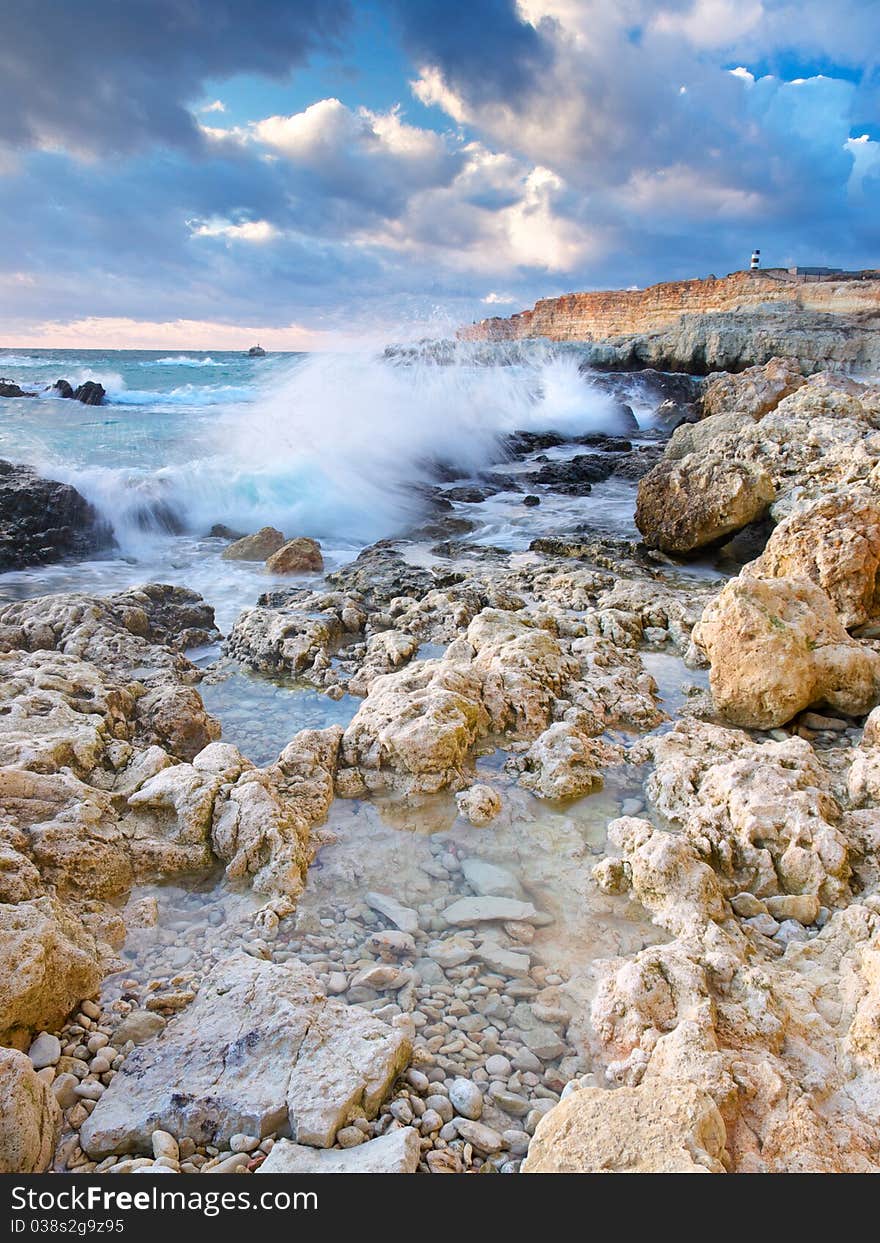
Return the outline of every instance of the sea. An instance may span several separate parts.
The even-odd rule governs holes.
[[[0,458],[30,464],[47,477],[73,484],[112,525],[117,549],[95,559],[0,574],[0,601],[72,589],[103,594],[148,581],[185,584],[213,603],[221,630],[228,630],[238,612],[276,584],[261,565],[221,560],[226,541],[209,533],[217,523],[242,534],[273,525],[289,537],[308,535],[320,541],[329,569],[351,559],[370,542],[403,534],[425,517],[424,486],[470,480],[493,468],[510,474],[526,467],[508,461],[503,437],[518,429],[580,434],[606,426],[610,396],[581,373],[578,350],[532,343],[478,350],[462,342],[438,355],[429,348],[310,354],[279,353],[260,357],[214,351],[0,349],[0,375],[39,395],[32,399],[0,399]],[[470,540],[511,550],[526,549],[533,538],[584,528],[633,538],[634,483],[613,479],[597,485],[586,498],[546,493],[539,508],[524,508],[520,492],[502,491],[478,504],[453,503],[475,525]],[[55,396],[51,385],[57,380],[101,382],[108,396],[100,407]],[[650,433],[654,410],[631,389],[626,395],[646,436]],[[585,451],[571,445],[547,450],[549,457]]]

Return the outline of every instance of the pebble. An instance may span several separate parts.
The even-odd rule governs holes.
[[[818,917],[820,906],[818,897],[814,894],[786,894],[773,896],[766,899],[766,905],[770,915],[780,921],[796,921],[802,925],[809,925],[814,923]]]
[[[745,924],[764,936],[773,937],[779,929],[779,923],[768,914],[762,914],[745,919]]]
[[[79,1080],[76,1076],[70,1073],[57,1074],[52,1084],[52,1089],[56,1100],[61,1108],[65,1110],[76,1104],[78,1098],[76,1092]]]
[[[501,1134],[485,1124],[465,1118],[457,1118],[453,1124],[456,1128],[457,1134],[479,1152],[486,1154],[493,1154],[505,1148],[505,1142]]]
[[[804,941],[809,939],[809,935],[801,923],[792,919],[786,919],[780,924],[774,939],[778,944],[786,945],[794,941]]]
[[[56,1036],[44,1031],[40,1033],[32,1043],[28,1051],[28,1055],[36,1071],[48,1067],[54,1067],[60,1060],[62,1053],[61,1041]]]
[[[425,1074],[413,1067],[406,1072],[405,1079],[417,1092],[424,1094],[429,1090],[430,1082]]]
[[[342,972],[331,972],[328,977],[326,987],[327,994],[332,996],[341,994],[347,991],[349,986],[347,977]]]
[[[471,1080],[459,1077],[453,1080],[449,1088],[449,1098],[456,1112],[466,1119],[476,1120],[481,1117],[483,1109],[483,1096],[478,1087]]]
[[[524,1116],[530,1112],[531,1104],[528,1099],[518,1094],[502,1089],[493,1087],[491,1093],[494,1103],[505,1112],[517,1116]]]
[[[364,898],[368,906],[382,915],[399,929],[405,933],[415,934],[419,928],[419,920],[417,912],[403,905],[390,896],[374,892],[368,892]]]
[[[440,1113],[433,1109],[427,1109],[422,1116],[420,1120],[420,1128],[423,1134],[431,1134],[441,1129],[444,1124],[444,1120]]]
[[[451,1122],[454,1115],[454,1110],[450,1099],[446,1096],[438,1094],[433,1094],[425,1098],[425,1103],[427,1110],[435,1112],[441,1119],[445,1123]]]
[[[766,904],[751,893],[744,892],[736,895],[731,899],[731,905],[736,914],[744,918],[752,918],[769,913]]]
[[[168,1132],[163,1130],[155,1130],[151,1136],[153,1153],[156,1159],[163,1158],[177,1161],[180,1157],[180,1152],[177,1140]]]
[[[366,1141],[367,1137],[361,1130],[354,1126],[349,1126],[341,1129],[337,1132],[336,1141],[340,1146],[345,1149],[360,1145]]]
[[[229,1147],[232,1153],[251,1153],[259,1147],[260,1141],[259,1137],[242,1133],[236,1133],[230,1137]]]
[[[509,1059],[505,1056],[496,1054],[488,1058],[485,1065],[486,1072],[493,1078],[507,1079],[511,1075],[513,1068]]]

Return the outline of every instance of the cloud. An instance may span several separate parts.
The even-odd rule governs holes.
[[[226,113],[226,106],[221,100],[216,99],[213,101],[202,105],[196,110],[201,113]]]
[[[481,302],[487,305],[510,305],[516,301],[515,297],[509,294],[501,294],[493,291],[481,298]]]
[[[279,230],[267,220],[245,221],[236,224],[228,221],[214,219],[206,221],[197,221],[187,222],[194,237],[217,237],[253,243],[265,243],[279,236]]]
[[[0,42],[0,141],[14,146],[72,150],[93,154],[131,151],[158,143],[195,149],[202,141],[189,104],[203,95],[203,82],[248,72],[283,77],[315,51],[334,46],[349,24],[351,9],[348,0],[261,0],[256,8],[231,0],[100,0],[79,4],[64,0],[31,0],[4,6],[3,38]]]

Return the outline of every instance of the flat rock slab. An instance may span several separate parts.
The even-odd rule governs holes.
[[[206,978],[194,1003],[170,1021],[162,1034],[131,1053],[81,1130],[83,1149],[98,1159],[114,1153],[149,1152],[154,1129],[223,1147],[234,1133],[264,1136],[274,1131],[290,1136],[299,1143],[329,1148],[339,1128],[356,1116],[374,1117],[398,1074],[409,1063],[411,1047],[408,1033],[376,1019],[360,1008],[326,998],[312,970],[299,963],[272,964],[241,953],[233,955]]]
[[[406,907],[391,896],[375,892],[367,892],[366,897],[366,902],[368,906],[382,915],[404,933],[415,934],[419,928],[419,921],[417,912],[411,908]]]
[[[482,896],[461,898],[445,909],[442,913],[442,917],[450,925],[463,927],[482,922],[497,921],[512,921],[533,922],[539,915],[532,903],[506,897]]]
[[[257,1169],[257,1173],[286,1173],[307,1174],[330,1173],[415,1173],[420,1157],[420,1141],[418,1132],[413,1127],[404,1127],[353,1148],[322,1150],[282,1140],[276,1143],[265,1162]]]

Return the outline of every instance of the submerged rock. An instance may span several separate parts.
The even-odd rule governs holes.
[[[252,534],[236,539],[225,548],[221,555],[224,560],[264,561],[284,545],[285,541],[284,534],[275,528],[267,526]]]
[[[315,540],[305,537],[299,537],[285,543],[266,559],[266,568],[270,573],[281,574],[317,573],[323,572],[324,564],[320,546]]]
[[[132,1052],[80,1131],[82,1147],[97,1159],[114,1153],[151,1152],[151,1136],[157,1128],[181,1138],[221,1145],[238,1133],[261,1136],[280,1131],[299,1143],[325,1149],[333,1144],[337,1131],[354,1117],[374,1118],[393,1082],[409,1061],[412,1047],[405,1029],[386,1025],[358,1007],[327,999],[313,973],[301,963],[272,964],[238,953],[216,968],[202,985],[195,1003],[171,1020],[161,1035]]]

